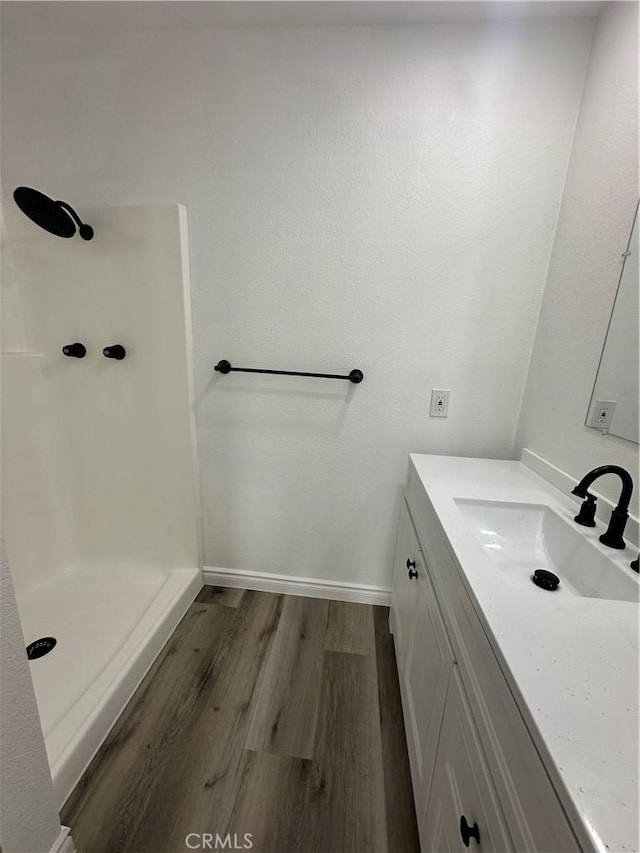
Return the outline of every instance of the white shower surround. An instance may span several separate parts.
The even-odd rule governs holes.
[[[39,230],[16,210],[6,211],[3,290],[5,332],[3,336],[2,485],[3,526],[26,644],[42,636],[55,636],[55,650],[30,664],[57,802],[62,804],[202,584],[193,392],[186,210],[174,204],[82,209],[82,214],[97,232],[93,241],[61,240]],[[81,360],[63,357],[61,346],[78,340],[86,344],[89,353]],[[104,359],[101,348],[109,343],[122,343],[128,351],[124,362]]]

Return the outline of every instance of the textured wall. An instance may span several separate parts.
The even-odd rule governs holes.
[[[528,447],[577,478],[599,464],[616,463],[638,473],[638,445],[583,426],[616,292],[622,263],[638,198],[638,5],[632,2],[610,3],[598,23],[575,137],[518,432],[517,447]],[[599,481],[597,490],[610,497],[617,497],[620,483],[616,478]],[[635,514],[638,510],[638,488],[632,504]],[[638,352],[629,351],[628,359],[638,359]]]
[[[60,831],[60,825],[54,801],[51,779],[33,688],[8,565],[5,557],[4,546],[0,540],[0,817],[0,846],[5,853],[45,853],[51,849]]]
[[[5,27],[2,56],[3,180],[5,190],[23,182],[82,205],[179,200],[189,209],[200,458],[206,564],[388,585],[399,502],[409,451],[510,457],[592,34],[590,21],[506,24],[55,36],[13,38]],[[213,374],[212,365],[222,357],[244,365],[343,372],[359,366],[367,378],[358,388],[321,380]],[[431,387],[453,389],[449,420],[428,419],[429,395]]]

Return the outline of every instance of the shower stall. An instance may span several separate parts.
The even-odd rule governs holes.
[[[93,230],[92,236],[68,241],[46,232],[10,203],[5,204],[2,255],[2,527],[25,640],[33,655],[30,665],[57,801],[61,805],[202,584],[192,365],[187,222],[185,209],[177,205],[141,205],[82,209],[83,217]]]

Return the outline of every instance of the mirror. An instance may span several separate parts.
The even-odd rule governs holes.
[[[586,425],[639,444],[639,298],[638,219],[637,207],[625,256],[618,288],[587,416]]]

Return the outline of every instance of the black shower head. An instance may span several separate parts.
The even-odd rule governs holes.
[[[81,237],[86,240],[91,240],[94,235],[93,229],[88,225],[82,222],[77,214],[70,205],[62,201],[55,201],[38,191],[28,187],[18,187],[14,192],[14,199],[24,214],[35,223],[47,231],[59,237],[70,238],[76,233],[76,223]]]

